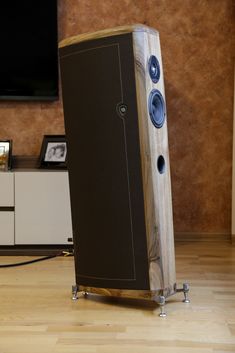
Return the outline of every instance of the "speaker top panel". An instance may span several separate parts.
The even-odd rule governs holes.
[[[121,26],[109,29],[107,29],[91,33],[87,33],[75,36],[70,37],[61,41],[59,44],[60,48],[74,44],[82,42],[101,38],[113,36],[127,33],[138,32],[146,32],[151,34],[158,35],[158,31],[150,27],[140,24],[135,24],[133,25]]]

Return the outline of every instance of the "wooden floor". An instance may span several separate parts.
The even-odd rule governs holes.
[[[74,269],[72,257],[53,259],[21,267],[0,269],[0,353],[81,353],[159,353],[209,353],[213,352],[222,353],[235,352],[235,248],[228,243],[193,242],[189,243],[177,243],[176,248],[177,280],[180,285],[186,280],[191,284],[190,304],[181,303],[182,296],[180,293],[173,297],[168,299],[167,308],[168,318],[160,318],[158,307],[150,303],[127,300],[112,300],[94,296],[74,302],[70,298],[71,286],[74,282]],[[8,257],[0,256],[0,264],[22,260],[26,257]]]

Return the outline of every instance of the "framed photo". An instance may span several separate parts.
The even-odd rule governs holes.
[[[47,168],[51,169],[58,168],[66,168],[67,166],[66,159],[67,161],[67,144],[65,139],[65,135],[44,135],[44,137],[42,143],[40,155],[40,161],[39,159],[40,165],[38,165],[42,168]]]
[[[11,169],[12,155],[12,140],[0,140],[0,171],[7,171]]]

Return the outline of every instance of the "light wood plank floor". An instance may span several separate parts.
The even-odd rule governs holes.
[[[182,293],[168,299],[167,309],[168,317],[163,319],[158,316],[159,308],[150,303],[127,300],[114,300],[93,296],[87,299],[83,298],[76,302],[71,301],[71,286],[74,282],[74,273],[73,258],[58,258],[21,267],[0,269],[0,353],[78,353],[82,352],[87,353],[199,353],[222,353],[235,352],[235,248],[228,243],[194,242],[190,243],[177,243],[176,248],[177,280],[180,285],[186,280],[191,284],[190,304],[181,303]],[[27,257],[8,257],[0,256],[0,263],[15,262],[27,259]]]

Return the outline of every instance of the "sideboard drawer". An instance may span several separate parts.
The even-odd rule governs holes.
[[[0,232],[0,244],[3,245],[14,245],[14,212],[10,211],[1,211],[0,214],[0,225],[1,223]]]
[[[14,205],[14,173],[12,172],[1,172],[0,175],[0,207],[13,207]]]

